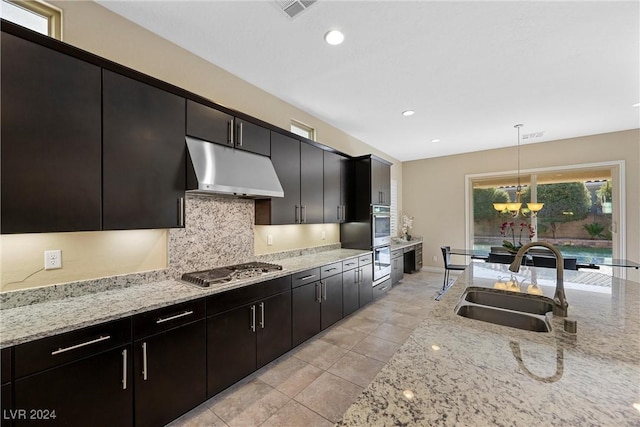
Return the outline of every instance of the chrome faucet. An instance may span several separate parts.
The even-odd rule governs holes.
[[[518,272],[520,268],[523,256],[530,248],[538,246],[547,248],[555,255],[556,261],[556,289],[554,297],[554,301],[553,314],[562,317],[567,317],[567,312],[568,304],[564,290],[563,276],[564,266],[564,260],[562,255],[556,247],[549,243],[543,241],[531,242],[521,247],[517,253],[514,260],[508,269],[513,272]]]

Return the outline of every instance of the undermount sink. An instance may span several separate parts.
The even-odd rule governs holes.
[[[553,310],[553,300],[547,297],[520,294],[512,292],[496,290],[492,291],[484,290],[467,290],[465,300],[472,303],[487,306],[527,313],[542,315]]]
[[[547,297],[535,295],[527,295],[501,290],[481,288],[468,288],[460,299],[455,309],[457,315],[467,318],[509,327],[536,332],[551,332],[551,324],[545,315],[553,310],[553,300]]]

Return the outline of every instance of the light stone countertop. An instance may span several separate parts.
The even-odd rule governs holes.
[[[434,309],[349,409],[338,426],[390,426],[395,425],[428,426],[444,425],[467,426],[506,425],[519,426],[640,426],[640,284],[608,277],[598,273],[565,271],[565,289],[569,305],[567,318],[577,321],[577,335],[564,332],[562,318],[551,318],[553,330],[549,333],[531,332],[465,318],[454,314],[454,308],[467,286],[493,287],[498,277],[509,278],[508,265],[472,262],[441,300],[433,303]],[[523,267],[517,277],[537,280],[546,296],[552,297],[555,289],[555,269]],[[515,355],[521,351],[520,361]]]
[[[117,289],[8,309],[0,310],[0,348],[3,348],[78,329],[191,300],[280,277],[308,269],[351,258],[371,252],[363,250],[339,249],[314,254],[282,259],[273,262],[283,266],[283,270],[249,279],[233,281],[207,288],[203,288],[173,280],[136,285],[121,289]]]
[[[391,243],[391,251],[402,249],[409,247],[414,246],[417,244],[422,244],[424,240],[420,237],[413,237],[412,240],[408,241],[400,238],[392,238]]]

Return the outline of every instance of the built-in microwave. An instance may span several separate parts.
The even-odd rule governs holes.
[[[391,240],[390,234],[391,218],[389,206],[377,205],[371,205],[371,217],[372,239],[372,247],[387,245],[389,245]]]

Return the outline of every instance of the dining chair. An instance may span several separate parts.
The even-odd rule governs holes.
[[[441,247],[443,258],[445,270],[445,274],[443,280],[443,290],[445,290],[447,286],[449,278],[449,273],[451,270],[462,271],[468,267],[466,265],[452,264],[450,262],[451,253],[450,252],[450,245]]]

